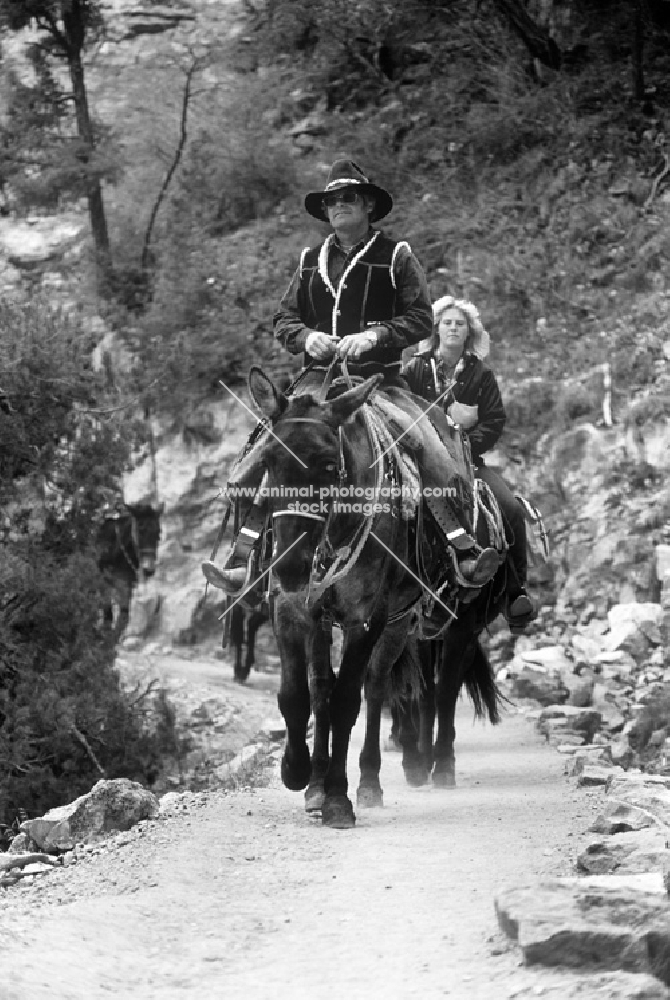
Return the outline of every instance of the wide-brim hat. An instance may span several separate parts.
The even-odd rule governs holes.
[[[379,221],[389,214],[393,206],[393,200],[391,196],[386,190],[370,181],[353,160],[343,158],[335,161],[331,167],[324,190],[308,193],[305,198],[305,207],[308,213],[318,220],[328,222],[328,217],[323,208],[323,199],[326,194],[347,187],[354,187],[362,192],[371,194],[375,200],[375,206],[370,217],[371,222]]]
[[[455,308],[461,311],[467,318],[469,330],[472,341],[471,352],[483,360],[490,354],[490,337],[484,326],[477,308],[472,302],[462,299],[458,299],[448,294],[435,301],[432,306],[434,327],[433,338],[441,317],[448,308]]]

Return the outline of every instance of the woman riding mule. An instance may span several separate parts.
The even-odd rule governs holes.
[[[490,338],[482,323],[478,310],[471,302],[445,295],[433,304],[434,321],[430,349],[416,354],[402,372],[412,392],[431,402],[439,401],[439,405],[468,437],[476,476],[490,488],[502,512],[509,545],[506,615],[512,632],[522,632],[536,615],[536,610],[526,591],[527,565],[527,540],[525,519],[520,505],[502,478],[484,462],[484,453],[494,447],[503,432],[506,416],[501,394],[494,373],[485,361],[490,351]]]
[[[406,241],[396,242],[371,226],[390,213],[393,203],[389,193],[369,180],[351,159],[339,159],[332,166],[324,190],[309,193],[305,199],[306,210],[313,217],[330,225],[333,232],[319,245],[305,250],[274,319],[276,337],[291,354],[303,354],[304,368],[292,390],[294,396],[320,388],[326,379],[340,374],[340,363],[346,363],[349,376],[363,378],[381,374],[385,391],[406,389],[400,375],[402,351],[431,334],[432,314],[425,275]],[[460,574],[467,586],[481,587],[492,577],[499,564],[498,554],[491,548],[480,549],[473,538],[467,502],[468,486],[461,484],[462,498],[454,500],[441,497],[449,485],[444,476],[445,447],[427,419],[421,429],[422,449],[417,456],[423,475],[423,483],[433,494],[429,508],[444,537],[443,541],[457,553]],[[260,549],[267,512],[265,504],[247,500],[238,519],[243,524],[222,571],[211,561],[203,563],[203,571],[210,584],[235,594],[250,580],[250,557]],[[246,479],[233,469],[232,486],[260,487],[259,467],[252,462],[245,465]],[[393,402],[406,409],[412,405],[394,393]]]

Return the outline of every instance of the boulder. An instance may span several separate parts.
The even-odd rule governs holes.
[[[586,765],[578,775],[578,786],[586,787],[605,786],[611,776],[611,772],[610,768],[596,765]]]
[[[538,722],[538,730],[548,736],[558,731],[562,728],[583,735],[587,743],[591,740],[602,724],[602,714],[590,708],[583,708],[570,705],[560,704],[545,707],[541,713]]]
[[[100,780],[89,792],[70,803],[51,810],[39,818],[25,821],[20,828],[38,848],[47,852],[58,852],[71,850],[76,844],[89,842],[113,831],[126,831],[142,820],[154,818],[159,815],[159,802],[156,796],[138,783],[126,779]]]
[[[606,802],[602,811],[588,828],[590,832],[608,835],[640,830],[657,825],[653,817],[647,810],[643,810],[625,802],[612,800]]]
[[[525,664],[535,667],[542,667],[546,670],[551,671],[567,672],[571,673],[573,669],[573,661],[568,658],[562,645],[553,645],[555,646],[543,647],[530,650],[525,650],[518,654],[518,658]]]
[[[624,881],[608,876],[602,879],[563,879],[504,890],[494,900],[500,929],[521,946],[525,964],[577,968],[592,966],[600,970],[621,971],[652,975],[667,985],[670,981],[670,903],[664,893],[662,877],[653,881],[653,891],[633,886],[650,886],[652,881],[641,876],[630,876]]]
[[[565,768],[566,774],[572,776],[581,774],[586,767],[597,766],[603,769],[609,769],[613,768],[610,747],[607,745],[590,745],[581,747],[573,750],[570,758],[566,763]],[[607,773],[611,773],[610,769]]]
[[[652,828],[644,830],[594,838],[578,856],[577,865],[578,870],[589,874],[622,873],[639,873],[653,871],[665,872],[670,861],[670,851],[666,846],[666,835],[662,832]]]
[[[550,982],[544,972],[541,986],[534,985],[515,990],[513,994],[514,1000],[536,1000],[540,997],[544,1000],[670,1000],[670,991],[657,979],[649,975],[619,972],[609,973],[572,974],[568,976],[559,974],[559,982]]]
[[[621,625],[630,623],[641,626],[647,623],[659,625],[663,622],[663,610],[660,604],[638,602],[614,605],[608,612],[608,619],[611,631]]]
[[[526,666],[512,676],[512,698],[528,698],[536,700],[542,705],[560,704],[566,702],[570,693],[558,672],[548,672]]]

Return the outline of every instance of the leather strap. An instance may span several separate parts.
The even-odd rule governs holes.
[[[459,551],[466,551],[472,549],[476,544],[474,539],[462,526],[455,514],[451,505],[445,499],[427,495],[425,499],[431,513],[450,546]]]

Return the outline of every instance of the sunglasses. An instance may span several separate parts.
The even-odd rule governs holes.
[[[341,202],[345,204],[354,204],[360,197],[359,192],[352,188],[344,188],[344,189],[328,193],[323,197],[322,204],[325,210],[334,207],[337,203]]]

